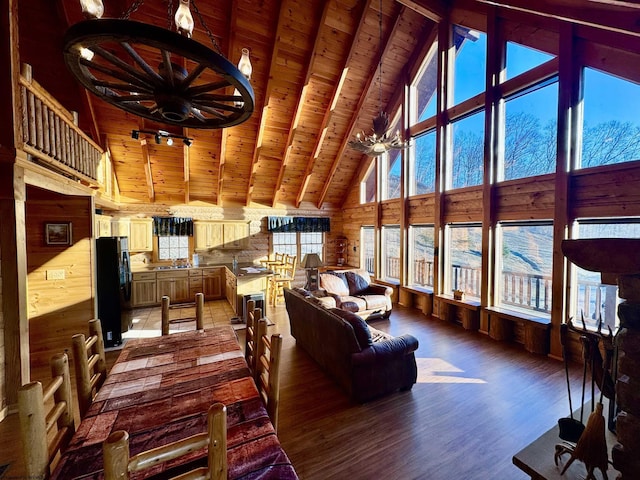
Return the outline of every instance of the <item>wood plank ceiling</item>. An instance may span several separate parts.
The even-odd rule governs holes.
[[[19,0],[20,60],[33,65],[34,78],[71,110],[80,111],[80,126],[111,152],[122,201],[135,203],[241,205],[340,207],[357,181],[363,165],[371,160],[346,145],[356,131],[369,131],[380,108],[376,68],[382,51],[382,107],[390,113],[399,103],[398,89],[406,67],[420,59],[425,41],[435,29],[435,22],[394,0],[382,0],[382,46],[379,41],[379,0],[196,0],[196,6],[228,59],[237,64],[242,47],[250,49],[253,72],[251,81],[255,94],[255,110],[251,118],[241,125],[221,130],[182,130],[140,119],[87,94],[66,71],[62,61],[62,38],[68,26],[82,20],[79,0]],[[166,0],[145,0],[130,19],[166,27],[168,22]],[[135,140],[130,136],[133,129],[165,130],[195,139],[189,149],[178,141],[171,146],[155,144],[153,137]],[[104,0],[106,17],[119,18],[132,2],[121,0]],[[195,14],[196,26],[192,38],[211,47],[211,41]]]

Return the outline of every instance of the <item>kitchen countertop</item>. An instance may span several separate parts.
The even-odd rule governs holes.
[[[240,263],[235,271],[234,270],[232,264],[226,264],[201,264],[196,267],[194,266],[186,267],[180,266],[158,265],[132,266],[132,273],[147,272],[162,272],[190,270],[208,268],[223,267],[234,273],[238,277],[251,277],[253,278],[263,276],[272,275],[273,271],[264,268],[259,265],[248,263]],[[254,268],[261,271],[249,273],[244,270],[243,268]]]

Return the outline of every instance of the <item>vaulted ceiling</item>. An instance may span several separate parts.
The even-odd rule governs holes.
[[[379,0],[194,0],[197,7],[225,56],[237,64],[242,47],[250,49],[253,68],[251,83],[255,93],[255,111],[247,122],[227,129],[182,131],[179,127],[156,124],[116,108],[85,91],[67,71],[62,60],[62,40],[67,27],[83,20],[79,0],[20,0],[19,5],[20,61],[32,64],[34,78],[70,110],[79,111],[80,127],[111,153],[121,197],[123,202],[146,202],[166,204],[197,202],[218,205],[314,206],[319,207],[341,206],[369,159],[346,145],[356,131],[369,131],[380,108],[377,67],[382,53],[382,107],[389,111],[398,106],[405,67],[425,55],[425,41],[435,30],[435,22],[394,0],[382,0],[382,46],[379,40]],[[129,18],[167,28],[167,0],[145,0]],[[133,129],[164,130],[195,139],[190,149],[177,142],[172,146],[131,138]],[[105,0],[105,17],[120,18],[133,1]],[[210,47],[212,43],[196,14],[193,39]]]

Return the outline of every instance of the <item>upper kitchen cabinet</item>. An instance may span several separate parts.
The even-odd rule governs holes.
[[[246,222],[225,222],[223,226],[223,248],[228,249],[244,249],[248,247],[249,231],[249,224]]]
[[[130,218],[116,218],[111,221],[111,236],[130,237]]]
[[[132,218],[130,221],[129,250],[132,252],[149,252],[153,251],[153,218]]]
[[[194,221],[194,248],[196,251],[201,250],[206,250],[214,248],[221,248],[223,243],[223,224],[219,222],[205,221]]]
[[[112,221],[112,217],[105,215],[99,214],[95,214],[95,238],[108,237],[112,236],[112,227],[111,225]]]

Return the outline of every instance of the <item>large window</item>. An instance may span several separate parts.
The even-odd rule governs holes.
[[[507,98],[505,104],[504,161],[503,179],[508,180],[545,174],[554,172],[556,163],[558,86],[557,79],[554,78]]]
[[[158,236],[158,260],[181,260],[189,258],[189,236]]]
[[[324,232],[273,232],[272,241],[272,251],[275,253],[282,253],[290,255],[294,255],[298,257],[298,265],[307,253],[316,253],[323,259]]]
[[[617,306],[621,301],[617,295],[618,290],[616,285],[606,285],[601,283],[601,274],[575,267],[575,274],[574,278],[577,283],[577,295],[575,295],[572,313],[574,323],[580,325],[582,318],[588,327],[597,329],[598,321],[602,320],[604,332],[609,326],[614,332],[620,322],[617,316]],[[592,238],[640,238],[640,219],[610,219],[588,220],[579,220],[574,230],[574,237],[583,239]]]
[[[454,49],[456,47],[454,81],[453,101],[452,104],[457,104],[474,96],[485,91],[486,61],[486,34],[481,32],[456,25],[453,30],[453,35]]]
[[[432,287],[434,274],[434,229],[433,225],[411,225],[409,228],[409,246],[408,250],[409,266],[409,285],[422,286]]]
[[[375,274],[375,230],[373,226],[363,226],[361,229],[361,262],[360,264],[361,268],[365,268],[371,275]]]
[[[551,311],[551,286],[553,242],[553,226],[550,222],[543,223],[537,222],[517,223],[499,223],[497,231],[497,257],[500,262],[500,269],[497,278],[497,290],[496,301],[498,305],[508,308],[525,309],[549,315]]]
[[[401,190],[401,155],[400,150],[391,150],[390,152],[383,154],[380,158],[382,161],[383,168],[382,177],[382,198],[383,200],[400,198]]]
[[[436,112],[437,82],[437,42],[434,42],[419,71],[412,85],[412,104],[410,108],[410,122],[412,125],[434,116]]]
[[[445,291],[462,290],[467,296],[480,298],[481,278],[482,242],[482,230],[480,224],[451,224],[445,229],[446,235],[446,246]]]
[[[391,226],[382,226],[381,251],[381,275],[384,280],[399,281],[400,277],[400,227],[396,225]]]
[[[436,132],[433,130],[415,138],[410,151],[410,178],[409,195],[417,195],[435,192],[436,153]]]
[[[375,159],[372,161],[368,171],[364,179],[361,183],[360,190],[360,202],[364,204],[365,203],[370,203],[376,201],[376,190],[377,186],[376,177],[376,163]]]
[[[640,159],[640,120],[638,116],[640,109],[640,85],[636,84],[590,68],[584,68],[584,119],[582,141],[581,167],[588,167],[625,162]]]
[[[507,42],[506,49],[506,78],[509,79],[516,77],[516,76],[542,64],[553,58],[552,55],[512,42]]]
[[[453,189],[471,186],[480,185],[483,179],[484,135],[484,111],[480,111],[452,122],[452,141],[450,169],[448,176],[448,187]]]

